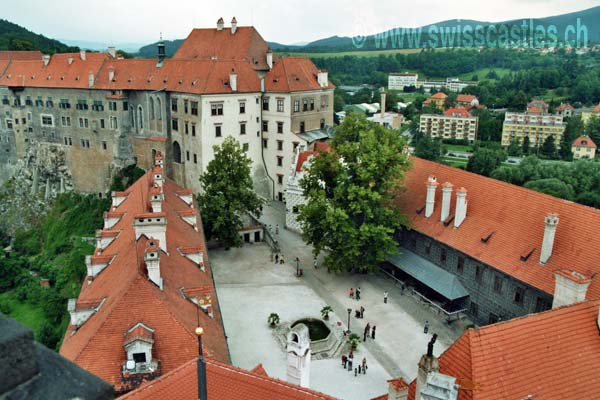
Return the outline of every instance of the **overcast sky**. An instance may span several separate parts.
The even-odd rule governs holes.
[[[1,17],[49,37],[100,42],[111,44],[127,42],[148,43],[156,41],[162,31],[165,39],[185,38],[193,27],[214,27],[217,19],[222,16],[228,26],[232,16],[236,16],[239,25],[254,25],[266,40],[289,44],[302,41],[309,41],[335,35],[346,36],[383,31],[395,27],[414,27],[454,18],[471,19],[493,22],[528,17],[542,17],[576,11],[600,5],[600,0],[453,0],[240,0],[80,0],[14,0],[9,7],[3,7]]]

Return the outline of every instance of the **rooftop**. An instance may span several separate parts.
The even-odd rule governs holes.
[[[579,136],[572,144],[573,147],[578,147],[597,148],[597,146],[591,138],[587,136]]]

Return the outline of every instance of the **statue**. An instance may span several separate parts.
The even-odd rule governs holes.
[[[429,357],[433,357],[433,347],[437,339],[437,334],[433,334],[433,335],[429,343],[428,342],[427,355]]]

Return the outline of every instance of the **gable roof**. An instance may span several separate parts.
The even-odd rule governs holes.
[[[525,399],[529,394],[535,399],[555,400],[577,398],[596,398],[600,390],[600,381],[596,367],[600,362],[600,339],[598,323],[600,300],[581,303],[486,326],[478,329],[469,329],[439,357],[440,372],[457,378],[460,387],[458,400],[501,399]],[[409,392],[409,399],[414,399],[415,380]]]
[[[207,358],[206,363],[207,387],[207,397],[212,400],[308,400],[312,399],[333,400],[334,398],[316,391],[263,375],[260,371],[248,371],[218,362]],[[197,383],[197,370],[196,359],[190,361],[168,374],[156,380],[149,382],[119,399],[126,400],[141,400],[145,399],[160,400],[174,399],[183,400],[196,400],[198,396]]]
[[[445,100],[448,96],[443,92],[438,92],[428,98],[431,99],[438,99]]]
[[[39,51],[0,51],[0,60],[42,60],[42,53]]]
[[[258,70],[268,70],[269,66],[267,65],[266,54],[270,49],[267,43],[258,32],[255,28],[251,27],[237,27],[236,31],[233,35],[230,28],[225,28],[220,31],[214,28],[193,29],[174,55],[173,59],[189,59],[209,60],[215,58],[219,60],[244,60],[250,63],[253,69]]]
[[[446,116],[467,117],[469,117],[472,115],[464,108],[450,108],[445,111],[444,114]]]
[[[121,369],[127,357],[123,345],[129,330],[139,322],[152,329],[153,357],[159,360],[161,374],[169,372],[197,355],[197,341],[194,331],[197,325],[197,318],[205,331],[205,351],[208,356],[226,362],[230,361],[218,303],[213,303],[212,319],[181,293],[180,289],[191,289],[207,285],[214,289],[208,254],[204,253],[204,272],[193,262],[177,251],[181,247],[193,247],[206,249],[204,237],[180,217],[178,213],[191,208],[175,194],[183,189],[166,178],[163,187],[164,199],[161,212],[166,216],[166,242],[168,253],[160,253],[160,274],[163,280],[163,290],[149,280],[143,260],[147,239],[143,234],[136,242],[133,224],[134,216],[148,212],[148,194],[153,184],[152,171],[149,171],[128,189],[126,199],[117,207],[111,209],[123,215],[110,230],[122,232],[103,251],[96,249],[95,253],[114,255],[114,260],[94,278],[87,277],[82,287],[78,302],[106,299],[96,312],[78,328],[69,326],[59,353],[112,384],[118,392],[129,390],[135,385],[122,377]]]
[[[290,92],[329,89],[333,89],[335,87],[330,81],[325,89],[320,86],[317,79],[317,75],[319,71],[310,58],[298,57],[287,57],[282,57],[274,63],[273,68],[269,71],[265,77],[265,89],[269,92]]]
[[[567,109],[571,110],[575,110],[575,109],[571,104],[567,103],[561,103],[557,108],[557,110],[562,111],[566,110]]]
[[[590,137],[586,136],[581,136],[576,139],[575,140],[572,144],[573,147],[582,147],[597,148],[596,144],[594,142]]]
[[[595,242],[600,234],[600,210],[585,206],[465,171],[411,156],[413,169],[407,172],[404,181],[407,190],[399,195],[396,202],[409,217],[411,228],[438,241],[456,249],[525,283],[550,294],[554,293],[554,271],[568,268],[588,277],[600,271],[600,247],[589,245]],[[425,183],[430,175],[436,175],[438,182],[451,182],[455,188],[467,188],[467,217],[457,230],[451,224],[447,227],[440,221],[442,190],[436,190],[434,214],[429,218],[425,218],[424,213],[416,214],[425,204],[426,190]],[[544,231],[544,218],[551,213],[559,214],[560,221],[557,227],[552,255],[545,265],[539,264],[540,252]],[[600,298],[600,278],[592,279],[587,294],[588,299]],[[453,193],[450,215],[454,215],[456,197]],[[525,261],[521,261],[521,254],[531,251],[531,255]],[[481,240],[483,236],[492,231],[491,237],[485,242]]]
[[[471,103],[472,101],[477,99],[478,98],[474,95],[464,94],[459,94],[457,97],[457,101],[460,102]]]

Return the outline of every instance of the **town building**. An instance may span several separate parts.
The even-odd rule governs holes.
[[[104,215],[104,227],[96,233],[96,248],[93,255],[85,257],[86,275],[78,299],[69,299],[68,308],[71,318],[60,349],[60,354],[113,385],[117,393],[123,393],[135,388],[144,380],[153,380],[177,368],[198,355],[195,329],[199,324],[206,329],[206,355],[216,361],[229,363],[229,355],[200,218],[192,191],[179,186],[165,176],[163,155],[159,151],[155,155],[155,166],[124,192],[112,192],[112,207]]]
[[[549,104],[542,100],[533,100],[527,104],[527,113],[532,114],[548,114],[549,110]]]
[[[405,72],[406,73],[390,73],[388,76],[388,90],[395,90],[404,91],[405,87],[412,87],[416,88],[418,80],[418,74]]]
[[[445,80],[438,80],[418,81],[417,87],[421,88],[422,87],[425,92],[429,92],[445,88],[450,91],[454,92],[459,93],[465,88],[472,85],[476,85],[477,82],[463,81],[455,77],[450,77]]]
[[[591,111],[586,111],[581,113],[581,118],[584,125],[588,123],[590,119],[594,116],[599,119],[600,115],[600,104],[594,107]]]
[[[516,141],[521,144],[524,138],[528,136],[531,147],[541,147],[547,137],[552,136],[558,149],[566,126],[562,116],[539,113],[535,109],[533,113],[529,112],[523,113],[511,112],[507,112],[503,123],[502,140],[501,142],[502,146],[508,146],[512,141]]]
[[[573,116],[575,112],[575,108],[570,104],[568,103],[564,103],[560,102],[562,103],[556,108],[555,114],[558,115],[562,116],[564,118],[569,118]]]
[[[591,138],[587,136],[580,136],[572,143],[571,148],[572,153],[574,159],[594,159],[596,155],[597,146]]]
[[[474,95],[466,94],[459,94],[457,97],[456,104],[457,102],[457,107],[469,108],[470,107],[475,107],[479,106],[479,102],[478,98]]]
[[[467,140],[473,144],[477,139],[478,121],[478,117],[471,116],[469,112],[463,108],[452,108],[445,111],[443,115],[433,114],[423,114],[420,116],[419,131],[424,134],[437,138],[448,139]]]
[[[238,140],[252,161],[252,176],[255,188],[261,196],[281,200],[288,167],[298,143],[308,143],[316,137],[326,137],[333,122],[333,87],[326,71],[319,71],[308,58],[276,57],[255,28],[238,26],[234,18],[230,28],[218,21],[216,28],[194,29],[172,58],[166,58],[164,44],[159,42],[156,59],[119,59],[112,48],[107,54],[86,52],[51,55],[6,53],[0,57],[0,110],[3,114],[0,124],[0,139],[3,152],[0,158],[0,176],[6,176],[7,166],[23,159],[32,146],[57,147],[66,154],[66,164],[73,177],[73,186],[76,191],[106,195],[115,170],[135,162],[144,169],[152,168],[151,153],[159,150],[164,155],[166,176],[196,192],[201,190],[199,178],[213,157],[213,147],[232,135]]]
[[[396,112],[390,111],[386,111],[386,99],[387,95],[383,88],[380,89],[381,101],[381,111],[379,114],[375,114],[367,118],[367,120],[381,125],[386,128],[391,129],[398,129],[401,127],[403,115]]]
[[[441,110],[445,109],[445,105],[446,99],[449,97],[443,92],[438,92],[431,96],[423,102],[423,105],[427,105],[432,104]]]

